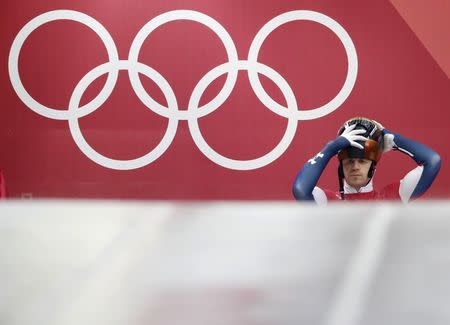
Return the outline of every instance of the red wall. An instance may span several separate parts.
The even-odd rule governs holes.
[[[447,165],[448,155],[450,92],[450,80],[389,1],[258,1],[254,0],[180,1],[20,1],[2,3],[0,72],[1,88],[0,166],[5,176],[9,196],[105,198],[196,199],[291,199],[291,184],[301,165],[320,150],[326,142],[334,138],[341,123],[350,117],[362,115],[376,119],[391,130],[425,143],[439,152],[443,161],[441,172],[426,197],[450,197],[450,177]],[[119,170],[106,167],[91,159],[79,149],[71,134],[68,121],[51,119],[34,112],[21,100],[13,87],[8,68],[11,46],[22,27],[39,15],[57,9],[68,9],[84,13],[99,22],[110,34],[117,48],[119,59],[126,60],[133,40],[142,26],[159,15],[173,10],[186,9],[197,11],[214,19],[228,32],[236,48],[239,60],[247,60],[250,45],[262,26],[276,16],[295,10],[309,10],[319,12],[335,20],[347,31],[356,49],[358,66],[356,81],[348,97],[335,111],[315,119],[294,121],[298,127],[292,140],[277,160],[255,169],[239,170],[227,168],[208,159],[195,144],[186,120],[179,119],[174,139],[159,158],[139,168],[128,170]],[[336,35],[321,24],[305,20],[286,23],[274,30],[263,43],[258,58],[259,62],[271,68],[286,80],[300,110],[313,110],[332,100],[340,90],[346,78],[348,65],[345,49]],[[89,28],[72,20],[57,20],[42,25],[29,35],[20,51],[18,69],[24,88],[38,103],[66,111],[75,86],[89,71],[109,60],[102,40]],[[88,144],[102,155],[115,160],[135,159],[153,150],[165,135],[169,120],[147,108],[134,93],[127,71],[121,71],[111,94],[97,110],[78,119],[81,131]],[[238,160],[256,159],[272,150],[281,141],[289,120],[266,108],[252,90],[246,71],[239,71],[237,82],[228,98],[213,112],[197,119],[200,130],[207,143],[223,156]],[[228,61],[224,45],[211,29],[195,21],[179,20],[158,27],[144,42],[138,60],[156,71],[170,84],[180,110],[185,110],[195,86],[208,71]],[[376,188],[401,178],[415,165],[408,157],[396,152],[385,154],[380,163],[375,180]],[[101,91],[106,79],[105,73],[91,84],[81,99],[81,105],[88,103]],[[200,101],[201,106],[214,98],[222,88],[227,75],[222,75],[208,87]],[[336,161],[325,171],[319,183],[322,187],[337,188]],[[287,104],[277,84],[262,76],[262,83],[271,97],[282,105]],[[142,76],[143,87],[163,106],[167,101],[156,83]]]

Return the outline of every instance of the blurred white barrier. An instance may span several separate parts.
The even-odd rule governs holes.
[[[381,203],[361,204],[341,204],[320,207],[289,202],[202,202],[195,203],[169,202],[73,201],[5,201],[0,204],[0,325],[43,324],[47,325],[180,324],[186,325],[213,324],[322,324],[326,325],[417,324],[449,324],[450,277],[450,203],[442,201],[419,202],[407,205]]]

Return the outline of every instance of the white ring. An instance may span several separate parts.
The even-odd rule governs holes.
[[[342,88],[336,96],[328,103],[318,108],[304,111],[298,110],[296,114],[298,120],[306,120],[315,119],[326,115],[334,111],[345,101],[350,94],[356,81],[358,66],[357,56],[355,47],[350,37],[343,27],[338,22],[323,14],[313,11],[299,10],[284,13],[274,18],[265,24],[259,31],[255,37],[250,47],[248,61],[257,62],[259,51],[264,41],[271,32],[285,23],[297,20],[310,20],[324,25],[336,34],[344,46],[348,60],[348,70],[346,79]],[[263,104],[277,114],[284,116],[287,114],[286,108],[279,104],[270,97],[263,88],[256,72],[249,70],[249,77],[250,83],[255,93]]]
[[[153,69],[141,63],[132,63],[123,60],[116,62],[109,62],[101,65],[93,69],[82,78],[75,88],[69,103],[68,117],[70,130],[75,142],[81,151],[89,158],[98,164],[108,168],[120,170],[129,170],[139,168],[151,163],[157,159],[167,150],[174,138],[177,130],[178,120],[170,117],[165,135],[158,145],[148,153],[138,158],[129,160],[121,160],[113,159],[103,156],[91,147],[86,141],[81,132],[78,121],[79,116],[77,113],[79,102],[84,92],[91,83],[100,76],[106,73],[112,73],[115,71],[133,69],[145,75],[154,81],[162,90],[171,111],[177,109],[175,95],[165,79],[157,72]]]
[[[72,20],[83,24],[92,29],[100,38],[103,42],[106,48],[110,62],[118,62],[118,53],[114,41],[106,29],[97,21],[93,18],[83,13],[70,10],[55,10],[39,15],[27,23],[19,32],[14,40],[10,51],[8,64],[10,80],[14,89],[19,97],[25,105],[38,114],[52,119],[61,120],[68,120],[68,111],[57,109],[47,107],[36,101],[27,91],[24,87],[21,81],[18,68],[18,60],[21,49],[25,41],[34,30],[46,23],[57,20]],[[77,112],[79,117],[84,116],[95,110],[104,103],[111,93],[117,80],[118,74],[118,70],[114,70],[108,75],[107,80],[103,88],[97,96],[90,102],[80,108]]]
[[[228,57],[228,62],[236,62],[238,59],[237,51],[232,39],[222,25],[212,18],[202,13],[190,10],[175,10],[160,15],[154,18],[144,25],[137,34],[131,45],[128,59],[131,62],[138,62],[139,53],[145,39],[157,28],[166,23],[177,20],[189,20],[198,22],[208,27],[217,34],[224,46]],[[132,86],[136,94],[145,105],[151,108],[155,113],[168,118],[176,118],[180,120],[188,120],[188,112],[184,110],[173,111],[173,110],[168,111],[167,108],[155,101],[147,92],[140,81],[137,70],[129,70],[129,75]],[[216,97],[208,103],[201,107],[200,112],[205,115],[219,107],[228,97],[233,89],[237,79],[237,70],[229,73],[223,87]]]
[[[208,72],[199,82],[196,86],[189,101],[188,111],[194,111],[200,109],[197,107],[202,94],[210,83],[223,74],[231,71],[246,70],[256,73],[262,73],[280,87],[280,89],[286,99],[288,114],[285,114],[288,119],[288,124],[284,136],[275,148],[268,153],[258,158],[249,160],[236,160],[223,156],[210,147],[203,137],[200,131],[196,114],[189,115],[188,123],[190,131],[194,141],[203,154],[213,162],[226,168],[238,170],[250,170],[259,168],[269,164],[281,156],[291,143],[296,131],[298,122],[295,117],[297,106],[296,100],[291,88],[281,75],[271,68],[258,62],[240,61],[236,62],[228,62],[216,67]]]

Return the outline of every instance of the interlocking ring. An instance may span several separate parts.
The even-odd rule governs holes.
[[[235,45],[227,31],[214,19],[202,13],[189,10],[174,10],[157,16],[144,25],[133,40],[129,53],[128,60],[119,60],[117,49],[112,38],[106,29],[95,19],[83,13],[70,10],[56,10],[39,15],[26,24],[18,33],[11,47],[8,66],[11,83],[18,96],[24,104],[39,115],[52,119],[68,121],[70,132],[80,150],[90,159],[100,165],[111,169],[124,170],[136,169],[148,165],[160,157],[170,145],[174,138],[180,120],[187,120],[193,140],[204,155],[217,164],[226,168],[238,170],[251,170],[266,166],[281,156],[293,140],[299,120],[315,119],[326,115],[340,107],[350,94],[356,81],[358,65],[356,50],[350,37],[343,27],[330,17],[314,11],[299,10],[287,12],[274,18],[264,25],[256,35],[249,49],[248,60],[239,60]],[[72,93],[67,110],[54,109],[43,105],[35,100],[25,89],[20,78],[18,66],[18,58],[22,47],[26,39],[35,29],[48,22],[65,19],[79,22],[92,29],[104,43],[108,54],[109,61],[93,69],[82,78]],[[269,34],[281,25],[296,20],[308,20],[322,24],[335,33],[344,45],[348,61],[347,77],[339,93],[329,102],[321,107],[306,111],[299,110],[295,96],[287,81],[275,70],[257,61],[260,48]],[[133,90],[145,106],[157,114],[169,119],[166,133],[156,147],[143,156],[129,160],[120,160],[109,158],[100,154],[87,143],[79,127],[78,119],[91,113],[100,107],[110,95],[117,81],[119,70],[127,70]],[[275,113],[288,119],[286,131],[279,143],[271,151],[256,159],[244,160],[236,160],[223,156],[210,147],[202,135],[198,123],[198,119],[218,109],[227,99],[235,86],[239,70],[247,70],[251,86],[255,94],[264,105]],[[180,110],[173,90],[165,78],[154,69],[138,61],[140,49],[148,36],[161,25],[180,19],[189,20],[200,23],[211,29],[223,43],[228,57],[228,61],[212,69],[203,76],[194,88],[190,98],[187,110]],[[264,74],[278,86],[286,100],[287,108],[280,105],[265,92],[259,80],[258,73]],[[101,91],[93,100],[81,107],[79,105],[84,92],[92,82],[104,74],[108,74],[107,80]],[[168,108],[156,102],[144,88],[139,78],[140,72],[152,80],[162,91],[166,99]],[[227,74],[224,86],[212,100],[201,107],[198,106],[204,91],[214,80],[223,74]]]
[[[348,97],[355,83],[357,74],[357,59],[356,50],[350,37],[343,27],[334,20],[323,14],[312,11],[299,10],[287,12],[276,17],[271,20],[262,27],[255,37],[250,47],[248,58],[249,61],[256,62],[258,57],[259,51],[264,41],[270,33],[280,26],[288,22],[299,20],[307,20],[316,22],[325,26],[335,33],[343,44],[346,51],[348,62],[348,71],[346,79],[342,88],[338,94],[329,102],[321,107],[305,111],[297,111],[298,119],[303,120],[315,119],[326,115],[337,109]],[[285,116],[286,112],[286,108],[282,106],[272,99],[264,90],[259,80],[257,73],[249,70],[248,73],[251,86],[257,96],[265,106],[278,115]]]
[[[141,157],[130,160],[117,160],[106,157],[94,150],[85,140],[81,132],[78,121],[79,117],[77,113],[81,98],[88,86],[97,78],[106,73],[116,73],[120,70],[137,71],[148,77],[158,85],[160,85],[167,102],[169,111],[173,112],[177,112],[177,105],[175,95],[172,90],[167,81],[155,70],[146,65],[139,63],[134,63],[125,60],[113,63],[109,62],[96,67],[83,77],[75,88],[69,103],[68,117],[69,127],[74,140],[79,148],[87,157],[101,165],[113,169],[126,170],[139,168],[149,164],[161,156],[170,145],[176,133],[178,122],[176,118],[169,116],[169,121],[166,133],[161,141],[152,151]]]
[[[139,53],[145,39],[158,27],[166,23],[177,20],[190,20],[198,22],[208,27],[217,34],[224,45],[226,50],[229,62],[237,62],[238,56],[236,48],[229,33],[216,21],[207,15],[198,12],[187,10],[177,10],[162,14],[156,17],[143,26],[136,36],[131,45],[128,60],[132,62],[138,62]],[[175,117],[181,120],[187,120],[187,116],[188,112],[186,110],[170,111],[151,98],[142,85],[139,78],[137,71],[130,70],[129,75],[132,86],[140,100],[148,107],[149,107],[156,113],[164,117],[168,117],[175,114]],[[238,71],[234,70],[229,73],[222,89],[215,98],[201,108],[199,117],[206,115],[218,108],[228,97],[231,93],[237,80],[237,75]]]
[[[109,62],[118,62],[118,53],[114,42],[108,31],[97,21],[91,17],[83,13],[69,10],[55,10],[39,15],[26,24],[18,33],[13,42],[10,52],[8,64],[10,80],[16,93],[25,105],[40,115],[51,119],[62,120],[68,120],[68,110],[53,109],[45,106],[35,100],[25,89],[21,81],[18,69],[18,60],[21,48],[28,37],[34,30],[46,23],[57,20],[72,20],[83,24],[92,29],[100,38],[103,42],[107,50]],[[103,88],[97,96],[90,102],[79,109],[79,117],[87,115],[93,112],[105,102],[110,95],[116,83],[118,76],[118,69],[116,71],[108,75],[107,80]]]

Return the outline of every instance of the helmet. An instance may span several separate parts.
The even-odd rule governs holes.
[[[356,123],[355,130],[362,129],[367,132],[360,134],[368,139],[365,141],[356,141],[362,145],[363,145],[364,149],[360,149],[352,146],[350,146],[342,150],[338,153],[339,162],[347,158],[361,158],[370,160],[376,162],[380,160],[383,150],[383,141],[382,130],[383,128],[381,124],[373,120],[363,117],[354,117],[344,123],[338,131],[338,135],[342,134],[345,128]]]

